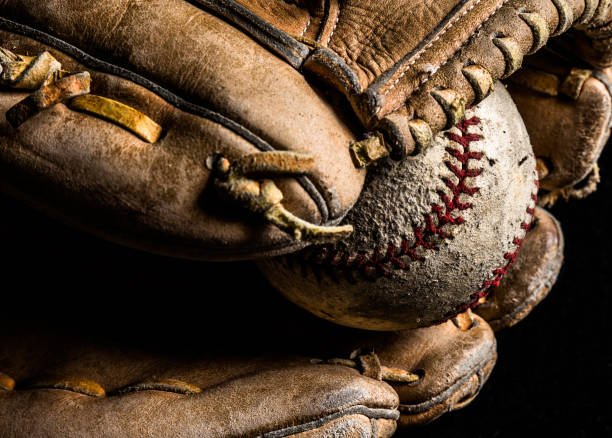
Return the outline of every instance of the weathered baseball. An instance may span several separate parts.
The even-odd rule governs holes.
[[[290,300],[321,317],[343,325],[372,330],[391,330],[428,326],[444,320],[475,305],[500,280],[516,257],[533,216],[538,186],[534,158],[526,129],[516,107],[502,84],[497,82],[496,91],[475,108],[467,111],[466,121],[437,136],[429,148],[403,161],[382,164],[370,173],[366,187],[345,221],[356,228],[350,239],[331,245],[312,247],[294,255],[264,260],[258,264],[273,285]]]

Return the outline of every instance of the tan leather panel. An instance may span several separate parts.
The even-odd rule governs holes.
[[[308,31],[317,24],[313,23],[313,18],[309,10],[295,2],[280,0],[276,1],[258,0],[238,0],[236,1],[246,7],[263,20],[274,24],[288,34],[294,36],[303,36],[310,35]],[[283,19],[279,20],[280,16]]]
[[[366,129],[383,129],[396,155],[401,157],[413,152],[415,148],[413,139],[401,121],[407,105],[408,117],[421,119],[430,124],[434,134],[454,123],[453,115],[430,94],[440,90],[451,90],[467,105],[480,101],[488,92],[479,89],[463,70],[470,66],[477,66],[489,76],[487,83],[507,77],[520,67],[523,56],[539,49],[553,36],[567,31],[571,26],[594,26],[609,22],[610,4],[604,1],[562,0],[463,0],[428,2],[423,1],[391,0],[372,2],[364,0],[348,0],[339,3],[335,14],[335,2],[328,3],[322,26],[329,26],[330,17],[333,24],[325,39],[319,38],[318,43],[328,49],[318,47],[302,66],[304,70],[323,79],[346,95]],[[591,29],[589,34],[593,41],[597,40],[599,53],[609,46],[609,29],[595,32]],[[285,31],[286,16],[266,17],[262,17]],[[256,11],[256,2],[245,0],[244,4]],[[275,0],[271,4],[283,2]]]
[[[485,365],[495,358],[496,342],[492,330],[482,318],[475,316],[475,324],[468,330],[462,331],[449,321],[439,325],[410,331],[410,336],[398,336],[394,338],[387,335],[386,342],[378,347],[376,351],[382,362],[389,366],[399,366],[423,376],[417,384],[393,385],[400,397],[401,405],[405,407],[410,406],[415,411],[424,411],[452,396],[463,384],[481,371]]]
[[[388,430],[383,430],[383,433],[375,433],[376,426],[373,427],[372,420],[362,415],[352,415],[331,422],[316,429],[290,436],[297,438],[316,438],[329,436],[341,438],[368,438],[389,437],[393,435],[392,431],[390,434]],[[395,430],[394,426],[393,431]]]
[[[398,423],[398,428],[403,429],[417,427],[430,423],[446,413],[463,408],[474,400],[479,393],[483,385],[491,374],[497,359],[496,353],[493,358],[480,369],[478,373],[474,374],[462,384],[455,387],[455,391],[446,398],[444,398],[427,410],[417,410],[411,409],[411,406],[400,407],[402,414]]]

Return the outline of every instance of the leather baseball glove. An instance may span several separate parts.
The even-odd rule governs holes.
[[[312,316],[275,295],[252,266],[229,264],[197,264],[192,267],[198,278],[223,277],[223,293],[199,300],[179,289],[163,305],[151,298],[138,296],[121,304],[127,310],[117,313],[116,301],[122,298],[124,291],[110,291],[86,313],[109,316],[100,323],[85,323],[83,300],[66,293],[44,308],[29,305],[27,314],[10,315],[0,321],[0,438],[51,437],[256,437],[318,437],[323,436],[390,437],[398,425],[417,425],[430,422],[446,412],[463,407],[474,398],[490,374],[496,359],[496,343],[491,329],[481,317],[467,314],[435,327],[394,333],[372,333],[335,326]],[[192,313],[190,302],[207,303]],[[27,306],[27,297],[23,299],[16,307]]]
[[[466,106],[479,102],[492,91],[494,80],[511,75],[521,64],[523,55],[543,47],[548,37],[578,24],[588,36],[609,24],[609,1],[439,1],[434,8],[424,2],[334,2],[180,1],[152,2],[104,1],[85,7],[78,1],[45,2],[4,0],[0,12],[0,113],[0,158],[5,189],[59,218],[122,243],[162,253],[205,259],[239,259],[288,253],[310,242],[325,242],[347,236],[352,226],[338,226],[360,194],[365,177],[363,167],[389,155],[397,159],[429,151],[435,134],[464,120]],[[327,346],[297,343],[297,351],[287,351],[285,343],[264,346],[256,352],[213,348],[184,357],[183,353],[159,351],[137,342],[128,345],[60,332],[54,340],[5,329],[0,357],[0,429],[12,436],[52,435],[69,436],[177,435],[198,436],[214,430],[217,436],[389,436],[399,424],[420,424],[468,403],[478,391],[495,361],[495,342],[485,321],[467,311],[441,324],[390,334],[367,335],[354,331]],[[537,274],[522,274],[535,286],[505,286],[496,275],[489,286],[500,285],[487,317],[500,326],[514,323],[530,310],[556,275],[560,244],[549,244],[550,251],[521,253],[536,259]],[[456,128],[466,135],[473,118]],[[469,307],[482,298],[470,295]],[[454,301],[446,307],[463,311]]]
[[[323,242],[345,237],[353,228],[336,226],[356,201],[364,183],[364,166],[389,154],[398,159],[425,150],[436,133],[463,120],[465,108],[487,97],[495,81],[519,69],[524,55],[540,49],[551,35],[561,34],[573,26],[593,32],[609,23],[611,3],[601,0],[498,0],[392,1],[338,0],[284,1],[186,0],[154,1],[105,0],[83,6],[81,1],[4,0],[0,12],[0,86],[0,159],[4,189],[63,220],[124,244],[162,253],[204,259],[236,259],[283,254],[300,248],[310,242]]]

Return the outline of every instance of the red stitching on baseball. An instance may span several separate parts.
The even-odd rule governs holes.
[[[480,299],[489,295],[492,289],[499,286],[503,276],[507,274],[509,269],[516,260],[520,249],[524,242],[524,238],[515,237],[513,243],[516,247],[515,251],[504,254],[504,259],[509,260],[504,266],[493,271],[494,277],[490,280],[484,282],[480,292],[470,295],[471,302],[460,305],[457,309],[442,320],[441,319],[440,323],[468,310],[476,308],[479,304]],[[538,199],[537,192],[539,189],[539,182],[536,178],[534,182],[536,187],[536,193],[531,194],[531,200],[536,204]],[[532,220],[535,213],[535,207],[527,206],[526,211]],[[531,220],[529,223],[525,222],[521,223],[521,228],[527,233],[531,228]]]
[[[468,133],[468,127],[480,124],[480,119],[475,116],[456,125],[461,135],[447,132],[446,136],[452,141],[460,145],[462,150],[457,148],[447,147],[446,151],[458,161],[458,166],[448,161],[444,163],[457,178],[457,183],[453,183],[450,179],[444,177],[443,181],[452,193],[452,197],[442,192],[438,193],[443,205],[432,204],[431,213],[424,216],[424,226],[417,225],[413,226],[414,242],[411,246],[409,239],[403,238],[399,247],[390,242],[384,254],[379,248],[375,249],[369,257],[364,251],[351,258],[348,253],[330,252],[320,264],[330,265],[347,273],[354,270],[359,272],[368,279],[373,280],[379,276],[390,276],[389,268],[402,269],[407,269],[407,265],[400,257],[408,256],[412,261],[424,261],[423,257],[417,254],[417,248],[437,250],[434,238],[446,239],[453,237],[447,231],[441,230],[444,225],[459,225],[464,223],[465,219],[460,215],[452,215],[471,208],[472,204],[468,202],[460,202],[460,195],[473,196],[480,188],[467,185],[467,178],[479,176],[483,170],[470,168],[468,163],[472,160],[481,160],[484,154],[470,150],[470,144],[483,138],[478,134]]]

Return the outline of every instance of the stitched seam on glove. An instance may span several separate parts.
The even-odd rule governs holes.
[[[485,24],[498,12],[501,7],[505,5],[508,0],[507,0],[499,6],[490,16],[477,27],[472,37],[465,40],[457,50],[449,57],[445,60],[436,68],[427,74],[424,78],[420,80],[418,85],[414,89],[406,98],[404,102],[401,103],[390,112],[391,113],[398,110],[400,108],[416,93],[442,68],[449,62],[477,35]],[[401,77],[384,93],[385,97],[395,86]],[[380,105],[377,105],[376,112],[380,110]],[[405,75],[408,71],[407,69],[401,76]]]
[[[467,14],[482,1],[478,0],[473,4],[460,15],[453,18],[443,30],[432,39],[423,47],[418,50],[419,53],[415,56],[411,58],[407,56],[408,59],[402,59],[391,68],[386,71],[390,71],[403,62],[407,62],[407,64],[403,67],[399,76],[383,94],[384,97],[391,91],[417,61],[431,49],[440,38],[447,32],[462,18]],[[437,70],[448,62],[470,39],[467,39],[453,54],[436,69],[431,71],[424,80],[420,82],[419,86],[414,90],[412,94],[417,91],[419,87],[431,77]],[[476,28],[474,35],[477,34],[480,29],[508,0],[505,0],[487,19]],[[433,36],[434,31],[431,35]]]

